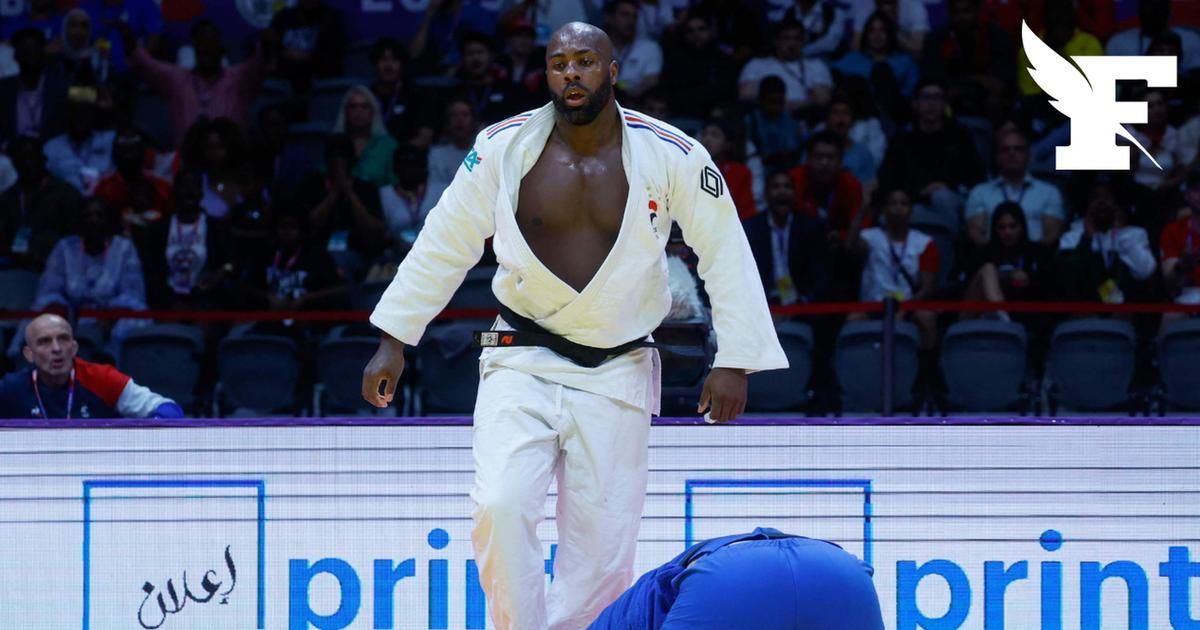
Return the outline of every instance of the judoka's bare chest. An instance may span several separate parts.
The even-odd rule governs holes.
[[[629,189],[622,162],[620,143],[615,143],[595,155],[579,156],[564,145],[550,141],[536,163],[521,181],[516,218],[522,234],[533,253],[549,270],[578,291],[582,291],[604,261],[617,239],[623,220]]]

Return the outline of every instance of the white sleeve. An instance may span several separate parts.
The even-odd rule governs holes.
[[[652,40],[645,40],[645,58],[642,69],[641,78],[654,75],[660,75],[662,70],[663,62],[663,57],[662,50],[659,44]]]
[[[117,401],[116,410],[120,416],[127,418],[149,418],[161,404],[175,402],[170,399],[157,394],[148,388],[138,384],[131,378],[126,384]]]
[[[930,25],[927,7],[925,5],[925,0],[900,0],[898,8],[898,30],[902,32],[915,32],[926,33],[930,31]]]
[[[988,181],[973,187],[969,193],[965,204],[964,217],[970,218],[979,214],[989,214],[991,209],[987,208],[984,198],[983,187],[991,184]]]
[[[752,82],[760,81],[763,78],[765,69],[765,61],[761,58],[753,58],[743,68],[739,77],[739,83]]]
[[[833,12],[831,23],[827,25],[826,32],[819,38],[803,47],[803,51],[806,56],[817,56],[835,52],[842,41],[850,18],[842,7],[837,7]]]
[[[1051,184],[1047,184],[1050,188],[1050,190],[1043,216],[1050,216],[1062,220],[1066,220],[1066,214],[1064,209],[1064,205],[1061,193],[1057,186]]]
[[[739,368],[751,371],[787,368],[788,362],[778,340],[755,262],[726,183],[705,149],[697,143],[689,154],[673,164],[668,203],[671,216],[680,226],[685,240],[698,256],[698,271],[711,302],[714,329],[717,337],[717,352],[713,367]]]
[[[1116,245],[1119,257],[1129,268],[1134,277],[1139,280],[1144,280],[1154,273],[1157,266],[1157,262],[1150,248],[1147,234],[1144,229],[1131,227],[1122,230],[1117,240]]]
[[[395,276],[370,316],[370,322],[388,334],[408,345],[416,345],[428,324],[447,304],[467,273],[481,258],[486,240],[494,233],[494,206],[499,184],[498,155],[491,155],[484,132],[480,132],[470,153],[427,217],[412,249],[400,264]]]
[[[808,65],[807,70],[807,79],[805,88],[810,89],[814,87],[825,86],[832,86],[833,82],[829,69],[826,63],[818,59],[812,59],[801,62]]]

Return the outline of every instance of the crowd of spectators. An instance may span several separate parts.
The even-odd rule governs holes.
[[[666,120],[701,141],[727,180],[772,304],[895,299],[1200,303],[1200,97],[1200,19],[1171,0],[1138,0],[1136,19],[1119,23],[1109,0],[755,0],[598,0],[505,2],[492,24],[462,19],[464,0],[430,0],[413,38],[356,42],[338,12],[319,0],[298,0],[247,42],[230,42],[217,22],[195,20],[186,41],[170,41],[154,0],[29,0],[23,15],[3,22],[0,62],[0,267],[41,272],[33,308],[226,309],[332,309],[349,307],[355,286],[383,277],[408,252],[426,216],[463,161],[479,128],[548,102],[542,67],[546,34],[568,20],[602,24],[614,42],[620,104]],[[1164,89],[1121,83],[1121,97],[1148,102],[1148,121],[1128,128],[1155,161],[1133,148],[1128,171],[1067,173],[1054,170],[1054,147],[1069,141],[1069,126],[1029,75],[1019,41],[1022,19],[1059,55],[1176,55],[1179,87]],[[921,350],[931,366],[943,327],[959,315],[916,312]],[[114,354],[124,333],[145,322],[129,319],[104,325],[104,341]],[[1013,313],[1042,345],[1052,320]],[[18,361],[21,343],[14,337],[7,360]],[[301,338],[314,330],[295,325],[285,332]]]

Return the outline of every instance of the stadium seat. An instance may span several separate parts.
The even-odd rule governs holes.
[[[808,401],[808,383],[812,369],[814,339],[811,327],[801,322],[780,322],[775,329],[789,362],[787,370],[772,370],[755,373],[748,377],[748,393],[747,410],[753,412],[779,412],[800,410]]]
[[[844,411],[881,411],[882,370],[881,365],[882,321],[858,321],[844,325],[835,343],[834,358],[834,368],[842,393],[842,406]],[[895,330],[893,396],[893,405],[897,410],[913,405],[912,391],[917,377],[918,365],[917,347],[918,335],[916,326],[910,322],[897,321]]]
[[[352,87],[363,84],[360,78],[335,78],[315,81],[307,101],[308,106],[307,117],[309,123],[323,127],[327,131],[331,131],[339,115],[346,92]]]
[[[318,394],[314,394],[314,411],[319,410],[321,416],[345,413],[368,414],[374,413],[376,408],[366,403],[361,397],[361,382],[363,369],[374,354],[379,344],[378,336],[364,336],[352,335],[347,327],[339,326],[332,331],[328,337],[319,344],[317,352],[318,382]],[[391,408],[393,412],[404,405],[403,388],[398,388]]]
[[[441,414],[471,414],[478,389],[480,349],[473,345],[473,333],[478,330],[486,330],[492,326],[491,320],[460,320],[458,321],[431,325],[416,349],[416,385],[414,395],[414,409],[418,415]]]
[[[139,91],[132,97],[132,120],[137,129],[143,133],[156,148],[165,149],[174,146],[176,141],[182,142],[182,138],[174,139],[174,131],[171,121],[169,107],[165,99],[156,93],[148,91]]]
[[[287,144],[289,148],[297,147],[307,155],[311,164],[325,164],[324,153],[325,145],[332,126],[309,122],[290,125],[288,129],[288,137]]]
[[[375,75],[375,68],[369,57],[371,48],[374,43],[373,39],[354,43],[347,48],[343,72],[345,76],[350,77],[366,85],[370,85]]]
[[[97,323],[93,322],[77,323],[74,327],[73,333],[77,344],[77,356],[91,362],[112,364],[112,359],[107,350],[107,336]]]
[[[162,395],[174,400],[186,410],[190,410],[195,400],[194,392],[200,373],[200,357],[203,351],[203,334],[198,327],[175,324],[156,324],[135,329],[122,341],[118,365],[119,369],[141,384]]]
[[[11,269],[9,270],[0,270],[0,309],[13,310],[24,310],[30,307],[36,294],[40,274],[34,271]]]
[[[1164,391],[1165,401],[1170,408],[1189,410],[1200,410],[1200,373],[1196,369],[1197,357],[1200,357],[1200,319],[1185,319],[1170,323],[1157,340],[1160,378]]]
[[[300,370],[296,344],[290,338],[275,336],[246,334],[239,336],[230,336],[221,341],[218,350],[218,405],[229,408],[267,414],[283,411],[293,411],[298,408],[296,392]]]
[[[363,283],[354,287],[351,298],[352,307],[356,310],[373,310],[378,303],[380,298],[390,283],[390,279],[385,281],[376,281]]]
[[[1025,375],[1027,338],[1023,326],[1017,323],[986,319],[956,322],[949,327],[943,338],[941,354],[941,366],[947,389],[947,400],[953,408],[981,412],[996,412],[1011,409],[1018,404]]]
[[[454,309],[498,309],[498,302],[490,286],[498,268],[494,266],[481,266],[470,270],[467,274],[462,284],[452,297],[447,307]]]
[[[1050,398],[1052,415],[1060,403],[1073,410],[1090,411],[1112,410],[1128,407],[1130,403],[1129,388],[1134,375],[1136,343],[1134,328],[1128,322],[1109,319],[1081,319],[1060,324],[1053,333],[1047,363],[1047,373],[1051,381]]]
[[[665,321],[652,333],[655,342],[672,345],[697,348],[703,352],[700,356],[692,357],[660,352],[662,376],[661,405],[663,415],[694,415],[704,381],[715,354],[715,348],[709,334],[710,325],[707,316],[688,320]]]

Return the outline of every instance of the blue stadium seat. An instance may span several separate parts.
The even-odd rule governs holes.
[[[24,310],[29,308],[36,294],[40,274],[34,271],[11,269],[9,270],[0,270],[0,309],[15,310]]]
[[[1051,414],[1055,412],[1060,403],[1073,410],[1090,411],[1102,411],[1126,408],[1130,405],[1129,389],[1134,375],[1136,343],[1135,331],[1130,323],[1118,320],[1089,318],[1066,322],[1057,327],[1052,336],[1047,363],[1047,373],[1051,380]]]
[[[357,310],[373,310],[378,303],[380,298],[387,288],[391,281],[390,279],[385,281],[376,281],[363,283],[354,287],[351,299],[352,307]]]
[[[169,106],[165,99],[156,93],[148,91],[138,91],[133,96],[131,104],[131,116],[134,124],[150,141],[157,148],[164,149],[174,146],[176,142],[182,142],[182,138],[174,139],[174,129],[171,122]]]
[[[346,92],[352,87],[363,84],[361,79],[353,78],[322,79],[315,81],[307,101],[308,106],[307,119],[311,124],[321,126],[327,131],[331,131],[339,115]]]
[[[174,400],[186,410],[190,410],[195,401],[194,391],[200,374],[200,357],[203,351],[203,334],[198,327],[175,324],[156,324],[135,329],[122,341],[118,365],[119,369],[141,384],[158,393]]]
[[[942,340],[941,366],[947,389],[947,400],[953,408],[982,412],[996,412],[1010,409],[1018,404],[1025,375],[1027,339],[1024,327],[1017,323],[985,319],[957,322],[949,327]]]
[[[491,320],[460,320],[454,322],[433,324],[428,328],[424,337],[416,348],[416,385],[414,395],[414,406],[418,415],[439,414],[470,414],[473,410],[479,383],[479,349],[473,345],[473,333],[478,330],[487,330],[493,325]]]
[[[1195,410],[1200,409],[1200,371],[1196,370],[1197,359],[1200,355],[1200,319],[1185,319],[1173,322],[1165,328],[1158,340],[1159,373],[1167,405],[1173,409]]]
[[[842,406],[844,411],[881,411],[882,370],[881,365],[882,321],[869,321],[849,322],[844,325],[835,343],[834,358],[834,368],[842,393]],[[910,322],[896,322],[894,353],[893,406],[898,410],[913,405],[912,391],[917,377],[918,365],[917,347],[918,343],[918,334],[916,326]]]
[[[369,57],[370,50],[374,43],[373,39],[354,43],[347,48],[343,72],[345,76],[350,77],[369,86],[374,79],[375,69]]]
[[[297,147],[307,155],[311,164],[325,164],[324,156],[325,144],[330,133],[331,125],[327,125],[312,123],[291,124],[288,129],[288,137],[287,144],[289,148]]]
[[[363,370],[380,344],[378,336],[364,336],[350,335],[345,327],[337,327],[320,344],[317,351],[318,381],[320,393],[319,400],[314,400],[314,408],[320,408],[320,415],[330,415],[344,413],[369,414],[374,413],[376,408],[366,403],[361,397],[361,382]],[[397,388],[392,407],[393,411],[404,405],[403,388]]]
[[[812,369],[814,339],[811,327],[801,322],[780,322],[775,329],[789,362],[787,370],[770,370],[753,374],[748,377],[748,393],[747,410],[753,412],[779,412],[800,410],[808,401],[808,383]]]
[[[284,411],[293,411],[298,408],[296,391],[299,379],[300,368],[295,342],[285,337],[249,334],[239,336],[230,336],[221,341],[218,350],[218,404],[224,407],[266,414]]]

